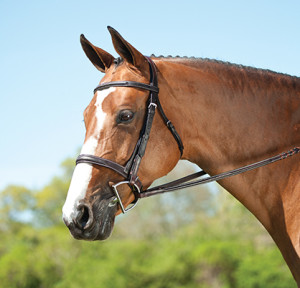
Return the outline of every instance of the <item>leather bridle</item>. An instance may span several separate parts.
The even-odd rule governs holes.
[[[195,173],[171,182],[145,190],[143,190],[142,184],[137,174],[142,159],[145,153],[146,148],[148,141],[156,109],[157,107],[164,122],[172,134],[178,145],[182,157],[184,147],[180,137],[171,121],[166,116],[160,103],[158,96],[159,90],[156,69],[154,62],[148,57],[146,57],[149,63],[150,77],[150,84],[131,81],[119,81],[103,83],[99,85],[94,89],[94,93],[112,87],[130,87],[149,91],[149,95],[147,103],[147,111],[143,125],[140,134],[139,138],[132,154],[125,166],[123,166],[113,161],[89,154],[82,154],[77,157],[76,164],[85,163],[108,168],[120,174],[125,180],[111,186],[116,197],[109,204],[114,207],[118,202],[123,213],[130,211],[137,203],[140,198],[144,198],[163,193],[177,190],[224,179],[236,175],[267,165],[294,155],[300,152],[300,147],[296,147],[289,151],[261,161],[213,176],[208,176],[195,181],[190,181],[208,174],[204,171],[200,171]],[[131,189],[135,197],[129,208],[125,208],[117,188],[121,185],[128,185]]]
[[[138,141],[132,154],[125,166],[123,166],[113,161],[89,154],[83,154],[79,155],[76,161],[76,164],[83,163],[87,163],[104,167],[111,169],[121,175],[125,180],[111,186],[112,187],[116,197],[113,203],[119,203],[122,211],[124,213],[132,209],[136,204],[140,196],[142,189],[142,184],[137,174],[142,159],[145,153],[146,147],[148,142],[156,108],[159,110],[164,122],[171,132],[177,143],[180,151],[181,156],[184,148],[180,137],[171,121],[166,116],[160,103],[158,96],[159,89],[158,86],[157,74],[155,65],[149,57],[146,57],[149,63],[150,79],[150,84],[146,84],[132,81],[119,81],[103,83],[99,85],[94,89],[94,93],[112,87],[130,87],[150,91],[147,103],[147,111]],[[135,196],[134,205],[127,209],[124,207],[117,189],[119,185],[128,184]]]

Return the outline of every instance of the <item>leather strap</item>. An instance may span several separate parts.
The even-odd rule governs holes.
[[[82,163],[86,163],[101,166],[112,169],[113,170],[124,177],[125,178],[127,178],[127,175],[124,170],[125,170],[125,167],[122,166],[117,163],[110,160],[99,157],[93,155],[87,154],[80,154],[76,160],[76,165]]]
[[[128,175],[124,166],[120,165],[117,163],[113,161],[99,157],[93,155],[87,154],[81,154],[77,157],[76,161],[76,165],[82,163],[86,163],[99,166],[108,168],[116,172],[122,176],[126,179],[127,179]],[[139,179],[136,179],[135,183],[133,184],[137,185],[140,190],[142,189],[142,184]]]
[[[156,86],[146,84],[138,82],[132,81],[117,81],[113,82],[109,82],[100,84],[94,89],[94,93],[95,95],[96,91],[99,91],[110,88],[111,87],[129,87],[141,89],[146,90],[157,93],[159,92],[159,88]]]
[[[273,157],[248,165],[226,172],[214,176],[210,176],[196,181],[188,182],[193,179],[198,178],[206,174],[208,174],[203,171],[198,172],[180,179],[163,185],[154,187],[143,191],[138,195],[140,198],[144,198],[152,196],[163,193],[170,192],[186,188],[221,180],[230,177],[264,166],[278,161],[283,160],[296,154],[300,152],[300,147],[296,147],[287,152],[279,154]]]
[[[167,118],[163,110],[160,102],[158,97],[157,102],[157,106],[160,113],[164,121],[164,122],[172,134],[176,141],[178,145],[178,147],[180,151],[180,157],[182,156],[184,148],[183,144],[179,135],[171,121]]]
[[[148,61],[149,65],[150,77],[150,85],[146,85],[147,84],[139,83],[150,87],[155,87],[158,89],[151,89],[149,95],[147,104],[148,106],[147,111],[142,129],[141,128],[140,136],[133,154],[131,157],[133,160],[128,161],[133,163],[130,169],[128,177],[129,182],[133,185],[137,181],[138,177],[137,175],[140,164],[145,152],[150,135],[151,130],[154,117],[157,105],[158,97],[158,91],[159,91],[158,87],[157,75],[155,66],[152,60],[148,57],[146,57]]]

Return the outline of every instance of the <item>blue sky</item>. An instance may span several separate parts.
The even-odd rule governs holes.
[[[55,175],[59,173],[59,165],[66,157],[75,156],[84,139],[84,128],[82,112],[91,99],[93,90],[103,75],[97,71],[84,55],[79,42],[79,36],[82,32],[92,42],[116,56],[106,26],[110,25],[119,31],[132,44],[144,54],[191,56],[209,58],[273,70],[293,75],[300,76],[300,1],[240,1],[175,1],[132,1],[68,1],[30,1],[0,0],[0,34],[1,38],[0,55],[0,129],[1,133],[0,150],[0,190],[9,184],[25,185],[30,188],[38,188],[45,184]]]

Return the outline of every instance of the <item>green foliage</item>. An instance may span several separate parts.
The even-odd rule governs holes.
[[[29,218],[29,213],[33,208],[35,204],[35,199],[33,193],[28,189],[24,187],[10,185],[0,193],[0,217],[4,220],[1,225],[8,222],[26,222]],[[4,229],[3,225],[1,229]]]
[[[61,217],[61,213],[63,204],[65,200],[66,195],[66,191],[68,190],[69,185],[69,181],[65,181],[55,176],[50,183],[50,184],[46,186],[42,189],[36,193],[36,208],[35,206],[36,220],[35,225],[43,226],[47,226],[56,225],[62,224]]]
[[[32,263],[31,247],[25,243],[17,243],[5,254],[1,257],[0,262],[0,275],[1,283],[2,287],[39,287],[39,278],[35,275],[34,270]]]
[[[277,248],[263,228],[252,215],[235,200],[223,191],[212,193],[205,187],[199,191],[188,191],[166,196],[155,197],[142,201],[137,208],[127,215],[118,217],[114,233],[111,238],[103,242],[87,242],[75,240],[71,237],[61,220],[61,210],[69,183],[74,162],[69,159],[63,163],[64,176],[56,177],[45,187],[35,192],[23,187],[9,186],[0,193],[0,213],[1,217],[0,234],[0,287],[40,287],[69,288],[110,287],[119,288],[128,287],[171,288],[182,287],[224,288],[297,287]]]
[[[274,249],[269,249],[266,251],[260,251],[260,253],[252,254],[247,254],[239,266],[235,273],[237,282],[240,287],[250,288],[255,287],[266,287],[275,288],[279,287],[280,282],[280,288],[285,288],[294,287],[295,283],[288,273],[286,265],[283,264],[278,250]]]

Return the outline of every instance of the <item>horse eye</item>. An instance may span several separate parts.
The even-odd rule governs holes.
[[[130,110],[121,110],[118,115],[118,117],[117,122],[120,123],[128,123],[132,121],[130,120],[132,120],[134,116],[134,112]]]

